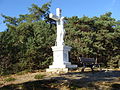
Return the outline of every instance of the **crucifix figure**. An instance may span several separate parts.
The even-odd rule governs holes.
[[[56,15],[55,15],[51,13],[50,13],[49,17],[56,21],[57,25],[57,32],[56,45],[59,46],[64,45],[64,38],[65,34],[64,25],[64,17],[61,17],[61,10],[62,9],[58,8],[56,10]]]

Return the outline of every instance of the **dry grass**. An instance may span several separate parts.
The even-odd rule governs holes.
[[[111,73],[113,72],[109,70],[105,71],[105,70],[107,69],[103,69],[104,71],[102,72],[98,72],[92,73],[90,69],[86,69],[84,73],[82,73],[80,69],[76,70],[69,71],[69,73],[67,74],[62,74],[60,75],[56,74],[52,74],[52,75],[48,73],[47,73],[44,71],[35,71],[31,73],[32,72],[23,73],[25,72],[19,73],[21,74],[16,74],[8,76],[1,76],[0,79],[0,87],[1,87],[13,84],[14,85],[22,84],[23,83],[32,81],[30,82],[33,82],[37,80],[37,79],[44,80],[44,79],[51,80],[49,79],[53,80],[53,78],[58,81],[55,84],[54,82],[49,84],[49,83],[45,85],[47,85],[52,88],[56,88],[55,87],[60,89],[61,90],[63,89],[61,88],[67,89],[65,90],[73,89],[78,90],[76,89],[85,90],[92,89],[96,90],[96,88],[101,88],[101,90],[104,90],[104,88],[108,88],[108,90],[111,88],[115,88],[119,86],[120,86],[120,74],[119,72],[119,75],[113,75],[118,73]],[[12,79],[11,80],[7,82],[6,78],[9,79],[7,78],[14,78],[14,81],[12,81]],[[112,71],[116,71],[120,72],[120,71],[120,69],[114,70]]]
[[[6,82],[9,82],[17,80],[16,79],[12,77],[9,77],[3,80]]]

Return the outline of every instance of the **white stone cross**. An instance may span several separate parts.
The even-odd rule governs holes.
[[[65,34],[64,25],[64,17],[61,17],[61,10],[62,9],[58,8],[56,10],[56,15],[54,15],[51,13],[49,14],[49,18],[51,18],[56,21],[57,25],[57,35],[56,42],[56,46],[59,46],[64,45],[64,38]]]

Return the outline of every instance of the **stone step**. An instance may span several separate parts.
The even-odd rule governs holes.
[[[77,68],[77,65],[66,65],[66,67],[70,69],[74,69]]]

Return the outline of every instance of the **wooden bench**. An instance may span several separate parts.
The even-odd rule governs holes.
[[[89,58],[79,57],[80,61],[80,62],[83,66],[81,71],[84,72],[84,70],[86,67],[90,67],[93,73],[94,69],[92,68],[97,67],[101,70],[100,65],[101,64],[97,64],[96,60],[93,58]]]

